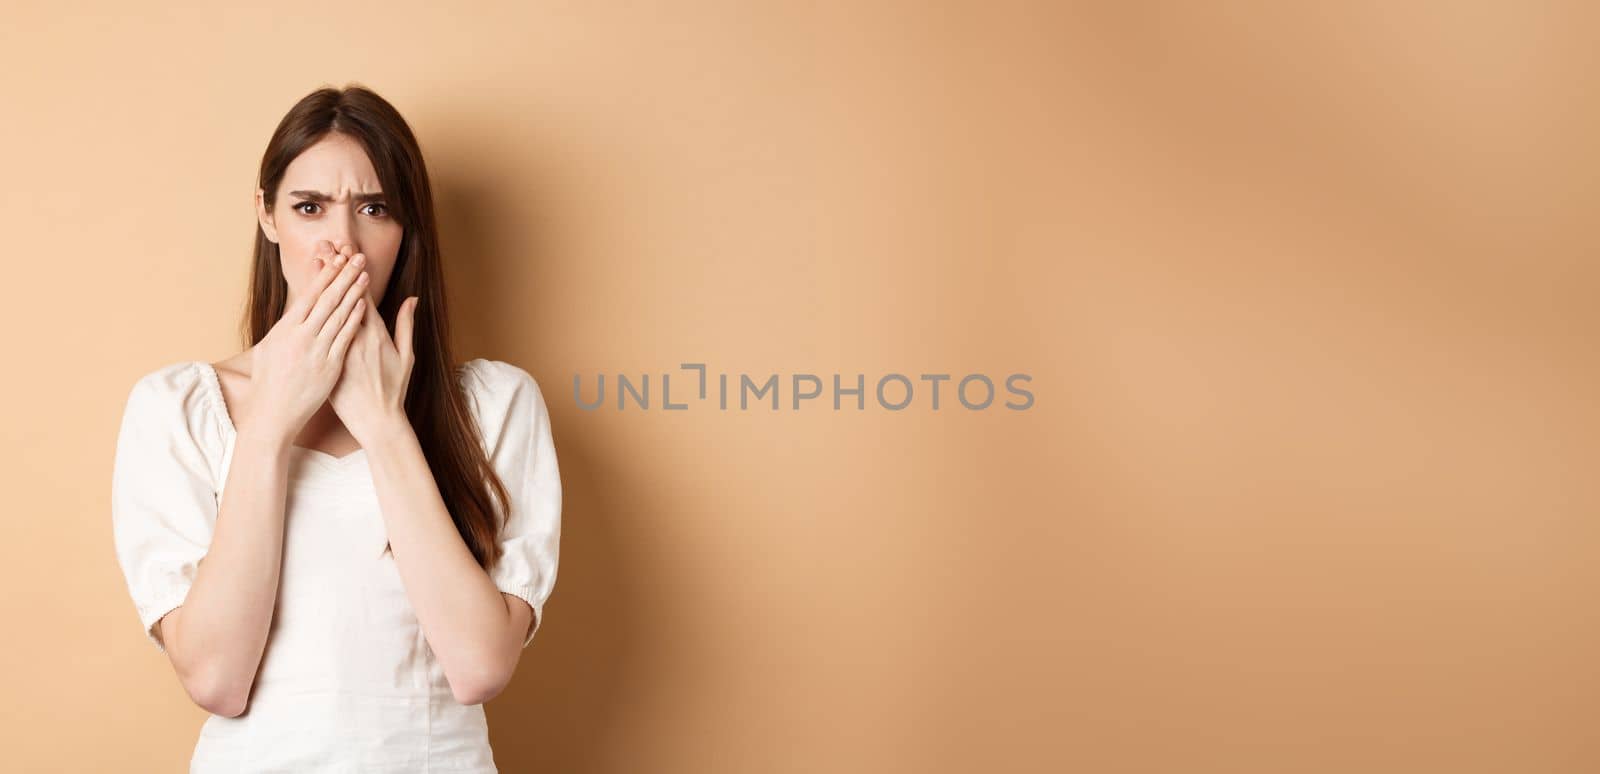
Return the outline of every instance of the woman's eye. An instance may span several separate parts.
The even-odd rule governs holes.
[[[307,212],[300,208],[307,207],[318,207],[319,205],[315,202],[306,201],[294,205],[295,210],[307,215],[313,214],[315,213]]]
[[[368,212],[375,216],[381,216],[387,214],[387,206],[381,203],[371,203],[367,205],[367,209],[376,209],[376,212]]]

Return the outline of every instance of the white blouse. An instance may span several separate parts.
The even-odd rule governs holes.
[[[191,759],[190,772],[496,772],[483,707],[458,703],[422,631],[398,574],[363,449],[341,457],[296,445],[290,454],[280,586],[270,632],[245,713],[235,718],[213,715],[204,723]],[[215,370],[205,361],[185,361],[165,366],[138,379],[129,393],[116,450],[112,489],[112,519],[116,553],[145,634],[164,653],[157,621],[183,603],[213,534],[236,437]],[[478,358],[457,367],[490,460],[509,492],[511,506],[499,540],[505,553],[490,575],[498,589],[528,601],[537,619],[523,646],[533,640],[557,575],[561,489],[549,417],[541,391],[529,373],[506,362]]]

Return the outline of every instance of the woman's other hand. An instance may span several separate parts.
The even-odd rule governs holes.
[[[405,401],[415,360],[412,336],[418,297],[412,295],[402,302],[396,316],[395,333],[392,340],[381,314],[365,314],[346,353],[343,370],[329,397],[333,409],[347,429],[364,448],[374,442],[385,431],[409,422],[405,409]],[[374,307],[377,303],[367,294],[365,307]]]

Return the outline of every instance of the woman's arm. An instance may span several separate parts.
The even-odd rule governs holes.
[[[265,648],[276,603],[283,550],[289,457],[294,437],[329,394],[341,376],[344,357],[364,319],[366,276],[361,260],[346,262],[327,241],[317,243],[313,266],[317,273],[307,292],[290,302],[283,316],[253,348],[249,410],[238,416],[234,452],[209,548],[195,570],[195,579],[182,606],[158,623],[176,672],[190,697],[213,714],[234,717],[244,712]]]
[[[487,702],[502,691],[516,668],[534,614],[526,601],[499,591],[489,574],[477,562],[454,525],[410,422],[395,418],[365,446],[377,496],[401,579],[427,640],[443,668],[455,699],[465,705]]]
[[[257,432],[241,427],[219,509],[211,545],[196,570],[195,579],[183,604],[160,620],[161,637],[182,685],[196,703],[217,716],[236,717],[244,711],[262,657],[276,602],[283,548],[287,476],[291,438],[280,432]]]

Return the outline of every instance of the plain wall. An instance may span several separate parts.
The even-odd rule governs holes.
[[[296,99],[324,84],[364,83],[394,102],[419,134],[435,184],[459,354],[508,360],[530,370],[548,394],[566,495],[561,571],[545,624],[507,691],[487,705],[498,762],[504,772],[1576,772],[1600,769],[1600,645],[1596,322],[1596,13],[1580,3],[523,3],[479,6],[403,2],[252,6],[8,2],[0,33],[0,251],[4,256],[5,517],[0,523],[5,768],[16,771],[183,771],[203,717],[140,630],[112,552],[108,498],[117,423],[131,382],[162,364],[234,354],[252,233],[254,172],[273,126]],[[1032,409],[967,411],[944,392],[940,409],[867,410],[579,410],[573,376],[662,374],[686,361],[728,374],[910,374],[1031,374]]]

